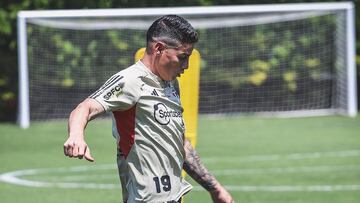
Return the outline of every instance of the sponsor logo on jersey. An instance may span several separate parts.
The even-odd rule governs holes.
[[[108,79],[108,80],[105,84],[89,97],[94,99],[99,96],[105,91],[106,91],[114,85],[114,84],[119,83],[119,82],[123,77],[124,76],[115,75]],[[110,98],[111,97],[106,97],[106,98]],[[105,98],[105,96],[103,97]],[[106,94],[107,96],[107,93]]]
[[[118,84],[112,88],[107,92],[105,93],[103,97],[105,100],[109,100],[113,95],[118,96],[122,93],[122,87],[123,85],[122,84]]]
[[[157,122],[162,125],[167,125],[170,121],[171,117],[172,118],[182,117],[182,113],[181,111],[169,110],[168,109],[166,105],[162,103],[159,103],[154,105],[154,117]]]

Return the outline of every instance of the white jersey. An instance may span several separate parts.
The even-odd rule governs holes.
[[[179,96],[174,86],[174,82],[166,82],[154,74],[139,60],[136,64],[112,76],[100,89],[90,96],[101,104],[107,112],[112,112],[113,118],[113,134],[116,138],[118,142],[118,147],[123,154],[125,158],[127,170],[126,173],[126,188],[128,192],[127,202],[165,202],[179,199],[193,187],[183,179],[181,175],[185,154],[183,145],[185,128],[182,116],[183,109],[182,109]]]

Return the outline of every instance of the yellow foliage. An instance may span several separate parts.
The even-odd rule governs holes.
[[[61,84],[63,87],[72,87],[74,84],[74,80],[69,78],[65,79],[64,79]]]
[[[312,58],[310,59],[306,59],[305,62],[305,66],[309,68],[314,68],[320,65],[320,60],[317,58]]]
[[[357,65],[360,65],[360,55],[357,55],[356,57],[356,61]]]
[[[291,82],[296,80],[297,75],[295,71],[287,71],[289,72],[285,72],[283,75],[283,79],[288,82]]]
[[[250,76],[249,77],[249,81],[253,84],[257,86],[259,86],[264,83],[267,78],[267,74],[263,72],[259,71],[256,72]]]
[[[297,86],[296,82],[289,82],[287,85],[289,90],[293,92],[295,92],[297,88]]]
[[[271,67],[270,63],[267,62],[262,60],[256,60],[252,62],[251,65],[250,65],[253,70],[262,71],[263,71],[267,72],[270,68]]]
[[[283,74],[283,78],[285,82],[286,81],[288,89],[292,92],[295,92],[297,90],[297,86],[296,82],[297,74],[295,71],[288,71]]]
[[[4,79],[0,79],[0,87],[3,86],[5,86],[7,83],[8,82]]]
[[[121,50],[124,50],[128,49],[128,44],[125,42],[119,40],[117,44],[117,48]]]
[[[2,94],[1,97],[2,100],[7,101],[15,98],[15,96],[13,92],[6,92]]]

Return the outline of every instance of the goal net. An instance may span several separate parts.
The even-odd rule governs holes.
[[[18,26],[19,30],[20,78],[20,122],[23,127],[27,126],[29,121],[67,118],[74,107],[98,88],[113,74],[133,64],[135,51],[145,46],[146,30],[154,20],[163,14],[178,14],[186,18],[200,33],[200,41],[195,45],[201,56],[199,114],[225,115],[242,114],[287,115],[296,116],[334,114],[356,115],[356,80],[355,82],[353,3],[333,3],[331,4],[294,4],[272,5],[172,8],[47,11],[23,11],[19,13]]]

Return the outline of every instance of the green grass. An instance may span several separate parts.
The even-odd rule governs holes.
[[[360,185],[360,117],[352,118],[329,116],[329,117],[274,119],[246,117],[233,117],[214,119],[200,116],[198,143],[197,150],[209,169],[214,172],[221,183],[228,186],[283,186]],[[17,170],[34,169],[53,169],[39,174],[22,176],[23,179],[47,182],[68,182],[118,184],[116,170],[112,168],[101,170],[97,168],[105,164],[115,164],[115,142],[111,135],[111,125],[109,120],[98,120],[89,124],[86,134],[87,139],[96,163],[89,163],[84,160],[70,159],[64,157],[62,145],[67,136],[66,122],[34,123],[28,130],[23,130],[12,124],[0,124],[0,174]],[[0,203],[31,203],[46,202],[57,203],[72,202],[103,203],[120,202],[121,194],[121,189],[79,189],[41,188],[21,186],[0,182]],[[283,191],[279,192],[259,191],[248,192],[236,190],[230,190],[236,202],[267,203],[306,203],[310,202],[323,203],[337,202],[341,203],[360,202],[360,190],[353,190],[320,192],[316,191]],[[211,202],[208,193],[202,190],[194,190],[185,196],[186,203]],[[84,165],[99,170],[83,171],[53,171],[57,169]],[[193,185],[198,186],[191,179],[187,178]],[[233,174],[223,174],[229,171]]]

